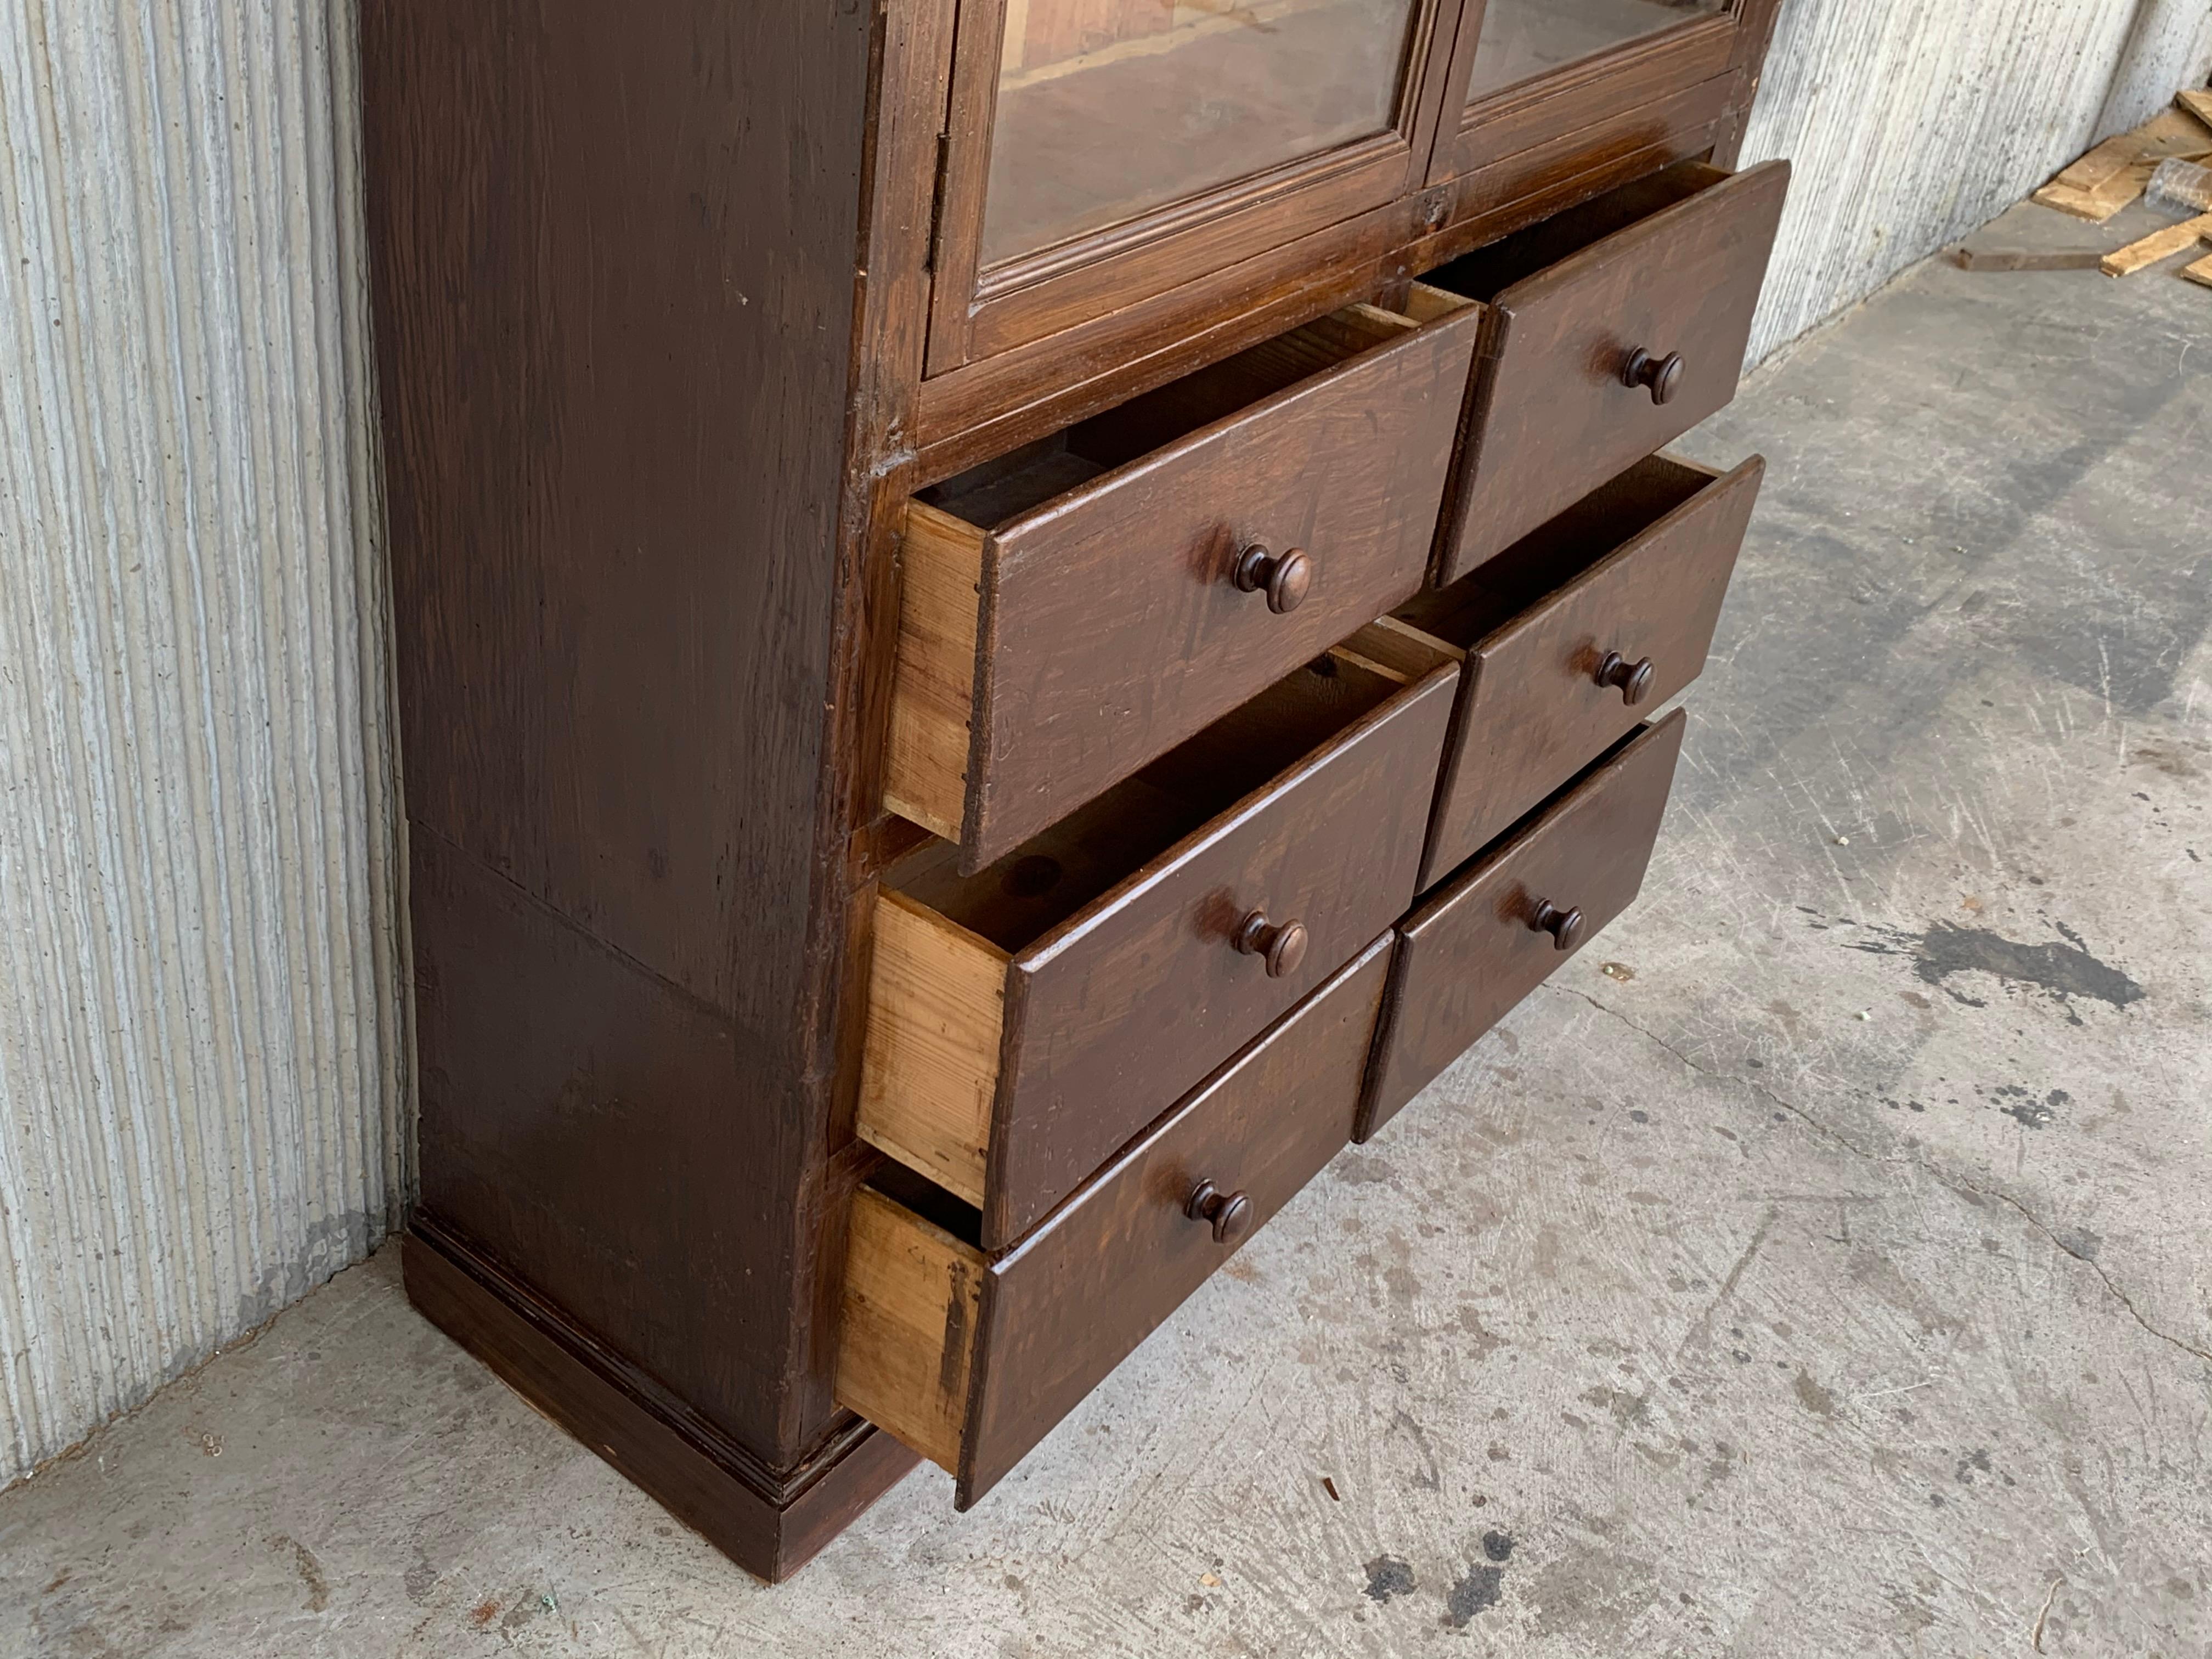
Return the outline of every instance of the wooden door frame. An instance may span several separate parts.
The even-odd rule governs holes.
[[[1443,70],[1459,33],[1460,9],[1480,0],[1416,0],[1394,124],[1385,131],[1202,192],[987,270],[981,267],[981,236],[1007,0],[958,0],[951,95],[945,133],[933,257],[933,293],[926,371],[932,377],[1049,335],[1108,311],[1143,301],[1249,256],[1420,191],[1453,77]]]
[[[1735,0],[1725,13],[1693,20],[1626,43],[1545,76],[1532,77],[1491,93],[1474,104],[1458,106],[1458,121],[1443,120],[1434,143],[1426,182],[1433,187],[1469,175],[1528,149],[1597,128],[1626,112],[1699,86],[1721,93],[1760,63],[1781,0]],[[1466,0],[1445,77],[1448,105],[1470,76],[1488,0]]]

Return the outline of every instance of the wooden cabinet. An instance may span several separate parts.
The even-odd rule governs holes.
[[[1776,0],[926,0],[871,7],[565,4],[531,16],[437,0],[363,0],[364,131],[409,826],[422,1181],[404,1257],[415,1304],[535,1403],[752,1571],[785,1577],[923,1457],[954,1472],[960,1508],[983,1495],[1354,1135],[1368,1136],[1635,896],[1657,831],[1686,720],[1661,710],[1700,670],[1759,481],[1657,453],[1732,394],[1788,178],[1780,164],[1731,171]]]

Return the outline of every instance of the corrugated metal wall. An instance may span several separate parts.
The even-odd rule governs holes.
[[[0,0],[0,1481],[52,1454],[371,1248],[396,1221],[410,1188],[398,840],[359,222],[353,3],[347,0]],[[1799,181],[1757,341],[1774,347],[2015,199],[2097,135],[2147,115],[2212,50],[2212,10],[2199,0],[1788,0],[1747,153],[1793,155]]]
[[[392,761],[362,278],[353,8],[306,0],[0,0],[0,1482],[52,1455],[371,1249],[394,1223],[408,1185]]]
[[[2169,102],[2179,86],[2202,83],[2212,50],[2212,3],[2188,0],[1785,0],[1743,153],[1747,161],[1788,155],[1795,167],[1792,192],[1752,343],[1755,361],[1873,291],[1904,268],[1957,240],[2027,193],[2098,138],[2135,125]]]

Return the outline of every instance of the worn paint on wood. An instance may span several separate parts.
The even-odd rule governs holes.
[[[0,9],[0,1482],[32,1468],[368,1251],[396,1220],[409,1186],[392,755],[359,234],[354,8],[349,3],[149,7],[15,0]]]

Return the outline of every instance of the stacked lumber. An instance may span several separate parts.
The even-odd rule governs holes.
[[[2077,160],[2031,198],[2037,203],[2092,222],[2102,222],[2142,196],[2160,162],[2173,158],[2200,161],[2212,159],[2212,92],[2187,91],[2179,94],[2175,105],[2131,132],[2105,140]]]

